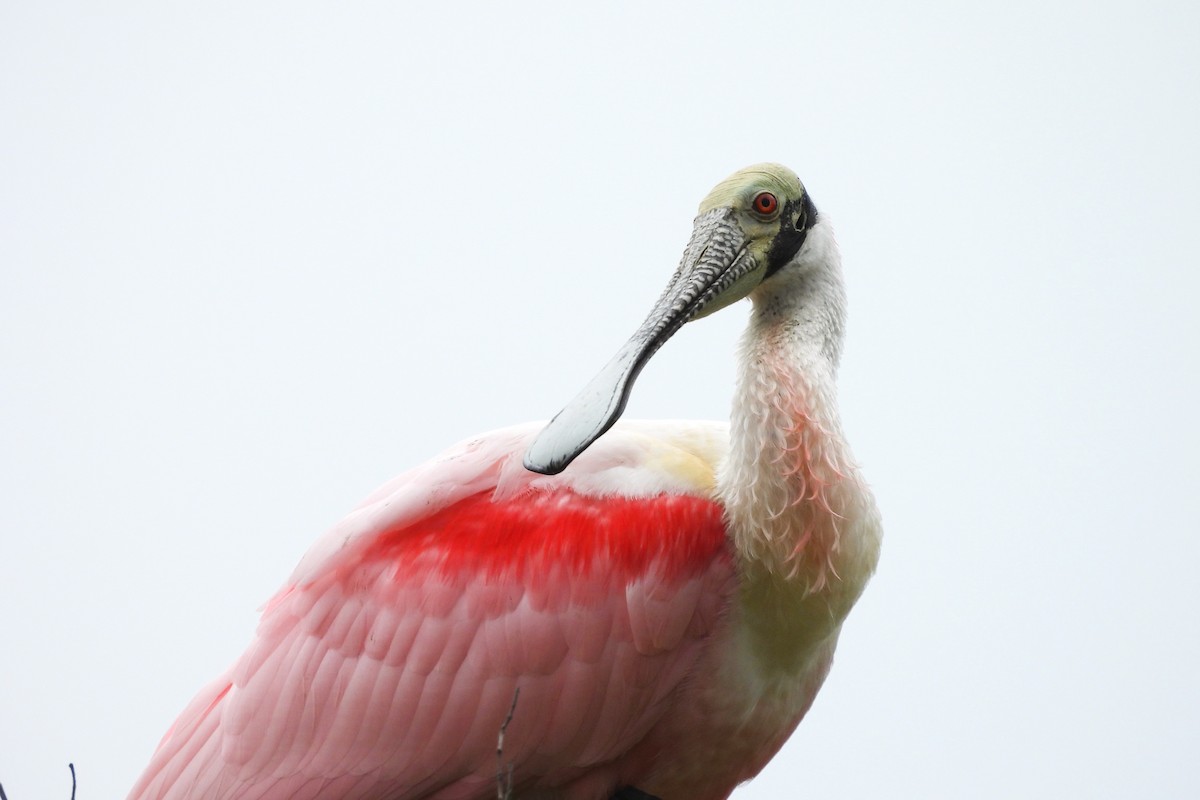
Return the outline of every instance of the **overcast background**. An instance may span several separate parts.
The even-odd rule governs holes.
[[[178,711],[249,643],[257,612],[313,540],[380,482],[472,433],[555,413],[639,323],[679,258],[698,200],[732,170],[766,159],[793,166],[840,234],[852,309],[840,387],[845,426],[886,518],[881,570],[847,624],[831,679],[787,748],[734,798],[1182,798],[1200,795],[1200,613],[1196,410],[1200,377],[1200,5],[1183,2],[827,3],[526,4],[68,3],[0,3],[0,778],[11,800],[66,800],[73,760],[83,800],[123,797]],[[726,417],[744,304],[684,329],[647,368],[629,416]]]

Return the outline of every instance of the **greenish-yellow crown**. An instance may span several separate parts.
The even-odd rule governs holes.
[[[749,210],[756,195],[764,190],[776,194],[781,205],[788,200],[800,199],[806,190],[797,175],[785,166],[773,163],[761,163],[737,171],[719,183],[702,201],[699,208],[701,214],[716,208],[730,207],[740,211]]]
[[[719,183],[702,201],[699,208],[700,215],[719,209],[730,209],[731,221],[739,227],[744,236],[743,249],[756,266],[741,278],[700,316],[706,315],[747,294],[767,276],[773,265],[776,269],[783,264],[772,264],[772,249],[779,237],[791,238],[796,248],[803,241],[803,234],[796,235],[796,223],[803,224],[798,216],[806,190],[796,174],[781,164],[761,163],[737,171]],[[778,251],[787,261],[795,252],[794,246],[789,252],[785,241]]]

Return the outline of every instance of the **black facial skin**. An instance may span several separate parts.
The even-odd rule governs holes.
[[[790,261],[802,246],[808,232],[817,221],[818,213],[807,192],[797,200],[789,200],[784,206],[781,216],[781,229],[773,241],[767,255],[767,269],[763,279],[771,276]]]

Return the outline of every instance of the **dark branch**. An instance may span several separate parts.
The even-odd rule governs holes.
[[[507,715],[499,730],[497,746],[497,800],[511,800],[512,794],[513,763],[504,764],[503,757],[504,738],[508,727],[513,718],[519,696],[519,686],[514,691],[513,700]]]
[[[617,791],[613,796],[611,800],[659,800],[659,799],[636,788],[631,786],[627,786]]]
[[[68,765],[71,775],[72,783],[71,796],[70,800],[75,800],[76,796],[76,775],[73,763],[69,763]],[[8,800],[2,784],[0,784],[0,800]]]

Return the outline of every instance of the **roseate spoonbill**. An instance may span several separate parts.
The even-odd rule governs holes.
[[[722,798],[764,766],[805,715],[827,673],[842,624],[875,567],[882,537],[878,514],[843,438],[835,401],[835,376],[843,334],[844,300],[839,257],[832,233],[794,172],[765,163],[739,171],[716,186],[702,203],[680,265],[643,325],[594,380],[549,425],[512,427],[465,442],[383,486],[313,547],[265,609],[253,645],[228,672],[199,693],[168,732],[130,796],[134,800],[222,799],[467,800],[497,796],[498,734],[514,798],[581,800],[653,796],[667,800]],[[628,422],[612,427],[643,364],[682,324],[748,296],[753,302],[730,424],[690,421]]]

